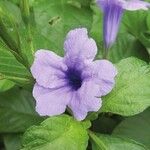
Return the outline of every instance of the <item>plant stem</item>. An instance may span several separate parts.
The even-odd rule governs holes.
[[[104,144],[93,132],[89,130],[88,133],[91,138],[93,141],[94,142],[95,142],[99,149],[102,150],[107,150],[106,146]]]

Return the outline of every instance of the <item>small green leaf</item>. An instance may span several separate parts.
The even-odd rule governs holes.
[[[12,133],[23,132],[29,127],[32,125],[34,125],[39,123],[44,119],[40,117],[39,117],[35,111],[35,107],[34,100],[30,92],[23,90],[19,90],[18,88],[14,88],[6,92],[0,93],[0,132],[3,133]]]
[[[14,82],[4,79],[5,80],[0,80],[0,92],[3,92],[8,90],[14,86],[16,84]]]
[[[43,122],[42,122],[40,126],[34,126],[28,129],[25,133],[23,139],[23,146],[24,146],[23,150],[86,150],[86,149],[88,142],[88,135],[86,129],[89,128],[90,124],[89,122],[79,122],[73,119],[73,118],[66,115],[60,115],[62,116],[58,116],[49,118]]]
[[[149,108],[142,113],[138,115],[131,117],[127,118],[120,123],[113,132],[113,135],[117,135],[123,137],[127,137],[137,141],[138,142],[139,142],[145,145],[150,149],[150,108]]]
[[[92,150],[148,150],[145,146],[130,139],[124,138],[120,138],[112,136],[104,135],[100,134],[96,134],[96,136],[94,133],[90,132],[90,136],[92,140]]]
[[[149,65],[145,62],[136,58],[131,57],[131,58],[124,59],[117,64],[116,66],[118,69],[118,74],[116,78],[116,83],[111,93],[104,97],[103,98],[103,104],[101,110],[103,112],[111,112],[117,114],[119,114],[125,116],[129,116],[137,114],[141,112],[150,106],[150,79],[150,65]]]

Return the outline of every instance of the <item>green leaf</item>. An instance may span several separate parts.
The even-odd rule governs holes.
[[[150,108],[149,108],[142,113],[138,115],[131,117],[127,118],[119,124],[113,132],[113,135],[117,135],[123,137],[127,137],[137,141],[138,142],[139,142],[145,145],[150,149]]]
[[[124,138],[120,138],[112,136],[104,135],[100,134],[96,134],[96,136],[94,133],[90,132],[90,136],[92,140],[92,150],[148,150],[145,146],[130,139]]]
[[[22,134],[6,134],[8,135],[4,135],[4,141],[5,149],[8,150],[19,150],[21,147],[21,140]]]
[[[150,29],[150,14],[148,14],[146,20],[147,26],[149,31]]]
[[[7,49],[3,47],[0,47],[0,79],[8,79],[22,86],[28,85],[32,83],[32,78],[30,73],[23,64],[22,64],[16,60],[15,56]]]
[[[0,92],[3,92],[8,90],[14,86],[16,84],[14,82],[4,79],[5,80],[0,80]]]
[[[22,22],[21,16],[19,8],[10,2],[6,1],[0,1],[0,36],[10,49],[17,52],[18,54],[20,51],[20,45],[19,40],[18,27]]]
[[[141,33],[141,36],[140,34],[139,38],[141,42],[145,47],[147,50],[150,56],[150,29],[149,31]]]
[[[139,10],[137,11],[126,11],[124,15],[123,22],[123,23],[126,27],[127,31],[134,35],[134,36],[138,38],[140,34],[144,31],[147,31],[147,24],[146,22],[147,16],[149,13],[149,11]]]
[[[51,49],[52,50],[53,50],[57,53],[63,55],[64,51],[63,50],[63,45],[67,32],[71,30],[72,29],[80,27],[87,27],[89,30],[91,26],[92,16],[92,12],[90,9],[90,8],[83,7],[81,8],[74,6],[70,3],[70,0],[45,0],[43,4],[43,1],[41,0],[37,1],[35,1],[33,6],[35,14],[35,19],[37,26],[38,31],[41,31],[42,35],[51,42],[49,42]]]
[[[18,6],[13,4],[12,1],[13,0],[9,1],[0,1],[0,10],[4,12],[2,14],[9,17],[10,18],[11,18],[16,22],[14,23],[20,24],[22,21],[20,10]],[[9,29],[9,24],[8,27]]]
[[[92,0],[72,0],[68,1],[69,3],[75,5],[79,7],[90,7],[90,4]]]
[[[25,27],[24,29],[20,29],[20,32],[19,30],[21,45],[20,44],[22,55],[25,61],[26,62],[28,63],[28,67],[30,67],[32,65],[34,58],[33,56],[35,51],[41,49],[51,49],[50,45],[50,41],[41,34],[36,28],[32,27],[29,30],[29,32]]]
[[[145,48],[140,42],[131,35],[126,33],[122,33],[120,34],[119,34],[117,39],[113,47],[109,50],[109,54],[108,59],[112,61],[113,63],[117,63],[121,60],[125,58],[127,58],[133,56],[146,61],[148,62],[149,61],[149,57],[147,52]]]
[[[23,140],[23,146],[24,146],[23,150],[86,150],[86,149],[88,142],[88,135],[86,129],[89,128],[90,124],[89,122],[79,122],[73,119],[73,118],[66,115],[60,115],[62,116],[58,116],[49,118],[43,122],[42,122],[40,126],[34,126],[28,129],[24,135]]]
[[[2,133],[6,133],[13,132],[11,133],[23,132],[29,127],[35,124],[37,124],[43,120],[41,117],[39,117],[35,111],[35,106],[33,98],[30,92],[24,91],[26,90],[21,90],[17,88],[14,88],[6,92],[1,93],[0,96],[0,132]]]
[[[131,58],[124,59],[117,64],[116,66],[118,69],[118,74],[116,78],[116,83],[111,93],[104,97],[103,98],[103,104],[101,110],[103,112],[111,112],[117,114],[119,114],[125,116],[129,116],[137,114],[141,112],[150,106],[150,65],[149,65],[145,62],[136,58],[131,57]]]

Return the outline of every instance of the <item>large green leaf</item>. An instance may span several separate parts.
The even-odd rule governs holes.
[[[73,119],[73,118],[66,115],[60,115],[62,116],[58,116],[49,118],[43,122],[42,122],[40,126],[34,126],[28,129],[24,135],[23,140],[23,146],[24,146],[23,150],[86,150],[86,149],[88,142],[88,135],[86,129],[89,128],[90,124],[89,122],[79,122]]]
[[[112,136],[97,134],[96,136],[94,133],[90,133],[90,136],[92,140],[92,148],[93,146],[92,150],[148,150],[145,146],[130,139],[124,138],[120,138]]]
[[[113,132],[114,135],[122,136],[123,137],[127,137],[135,140],[139,142],[144,144],[145,145],[150,149],[150,108],[146,110],[142,113],[138,115],[131,117],[127,118],[119,124]]]
[[[150,65],[149,65],[145,62],[136,58],[131,57],[131,58],[124,59],[118,63],[116,67],[118,68],[118,74],[116,78],[116,83],[111,93],[104,97],[103,98],[103,104],[101,110],[103,112],[110,112],[118,114],[125,116],[129,116],[140,113],[141,112],[145,109],[150,106]]]
[[[68,31],[69,31],[72,29],[80,27],[87,27],[88,29],[91,27],[92,15],[92,10],[91,12],[90,8],[82,7],[82,8],[74,6],[71,2],[70,4],[70,0],[45,0],[43,4],[43,0],[39,0],[34,2],[34,6],[33,6],[35,14],[35,22],[36,20],[38,30],[41,31],[42,35],[51,42],[49,42],[51,49],[60,54],[63,54],[63,45],[65,37]]]
[[[3,133],[7,133],[12,132],[14,133],[19,132],[23,132],[29,127],[32,125],[37,124],[43,120],[43,119],[36,114],[35,110],[35,106],[33,98],[30,92],[24,91],[26,90],[21,90],[17,88],[14,88],[6,92],[1,93],[0,96],[0,132]]]

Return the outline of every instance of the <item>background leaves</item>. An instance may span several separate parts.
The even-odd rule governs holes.
[[[0,133],[14,133],[23,132],[29,127],[32,125],[37,124],[43,120],[43,119],[38,116],[35,112],[34,107],[35,109],[35,106],[31,93],[17,88],[14,88],[6,92],[0,94]]]
[[[35,102],[31,93],[34,81],[29,70],[34,58],[34,52],[39,49],[47,49],[52,50],[58,54],[63,56],[63,45],[67,32],[73,28],[84,27],[88,29],[90,36],[96,40],[98,47],[98,59],[103,57],[103,34],[102,30],[103,26],[103,13],[96,5],[94,0],[29,0],[0,0],[0,123],[0,143],[3,147],[0,149],[4,149],[4,144],[6,150],[16,150],[21,148],[21,138],[25,130],[29,127],[40,123],[44,118],[39,117],[34,110],[35,106]],[[117,64],[119,74],[116,79],[116,86],[110,94],[103,98],[103,106],[100,112],[99,116],[94,114],[90,116],[98,116],[97,120],[93,122],[90,129],[99,133],[90,138],[94,150],[100,149],[109,150],[109,149],[120,150],[128,149],[143,150],[147,149],[145,146],[149,147],[149,109],[145,110],[150,104],[150,95],[149,91],[150,83],[150,68],[149,64],[150,44],[150,18],[149,11],[140,11],[130,12],[126,11],[124,14],[116,43],[110,50],[108,59]],[[81,149],[92,149],[88,143],[88,132],[89,124],[78,122],[68,116],[63,115],[58,117],[52,117],[46,120],[40,125],[29,128],[25,134],[23,140],[25,150],[28,149],[66,149],[72,150]],[[102,133],[109,134],[113,134],[114,136],[103,135]],[[137,58],[127,58],[133,56]],[[123,116],[133,116],[127,118]]]
[[[85,7],[81,7],[82,3],[83,2],[77,1],[79,2],[75,5],[74,1],[63,0],[59,0],[59,1],[54,0],[48,1],[50,0],[45,0],[43,4],[43,2],[44,1],[40,0],[34,3],[35,20],[37,25],[37,27],[41,32],[43,36],[49,40],[49,43],[51,47],[51,50],[55,50],[55,52],[62,55],[63,53],[63,45],[65,37],[68,31],[74,28],[81,27],[87,27],[88,29],[91,27],[92,17],[92,11],[88,8]],[[45,24],[42,23],[45,22]]]

